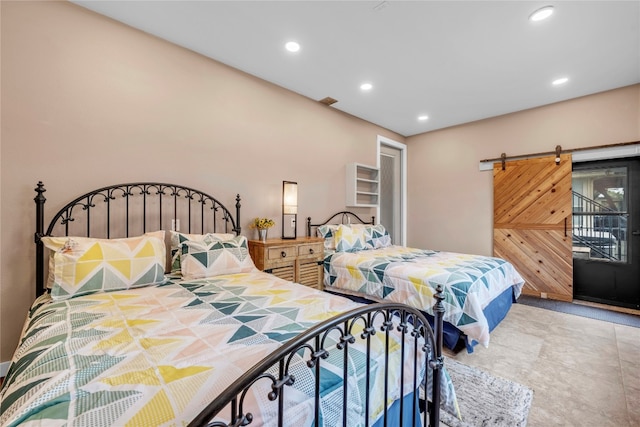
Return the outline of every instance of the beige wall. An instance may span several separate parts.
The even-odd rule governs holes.
[[[450,251],[492,255],[493,198],[492,171],[479,171],[479,162],[484,159],[500,157],[502,151],[511,156],[554,151],[557,144],[566,149],[572,149],[640,140],[640,85],[632,86],[520,112],[406,138],[408,149],[408,245]]]
[[[299,234],[304,234],[303,219],[309,216],[322,220],[332,212],[345,208],[345,164],[353,161],[375,165],[377,134],[403,142],[403,137],[130,28],[67,2],[1,2],[2,35],[1,224],[1,257],[0,362],[11,359],[28,308],[34,297],[34,195],[35,182],[42,179],[47,189],[47,218],[73,197],[100,186],[139,180],[174,182],[205,190],[232,208],[236,192],[243,197],[242,227],[249,236],[248,221],[258,215],[279,219],[282,180],[299,182]],[[368,208],[359,213],[372,214]]]

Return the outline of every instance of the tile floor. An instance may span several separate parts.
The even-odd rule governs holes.
[[[535,391],[528,419],[528,426],[608,426],[623,427],[640,426],[640,329],[571,315],[519,304],[515,304],[505,320],[493,331],[489,348],[478,346],[472,355],[462,352],[454,356],[456,360],[528,386]]]

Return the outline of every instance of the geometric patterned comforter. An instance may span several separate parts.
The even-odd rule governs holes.
[[[442,285],[444,292],[445,320],[459,329],[470,338],[485,346],[489,345],[489,326],[483,310],[490,302],[508,288],[513,287],[516,298],[520,295],[524,280],[510,263],[500,258],[409,248],[395,245],[378,249],[353,252],[328,252],[325,257],[324,268],[324,284],[326,289],[361,296],[380,301],[385,300],[403,303],[433,315],[432,308],[435,302],[433,295],[438,284]]]
[[[351,301],[279,279],[272,275],[256,271],[185,282],[176,280],[155,286],[81,296],[56,302],[47,295],[38,298],[29,313],[22,336],[0,393],[0,425],[48,426],[163,426],[184,425],[194,418],[210,401],[248,369],[287,340],[321,321],[359,305]],[[293,391],[287,391],[288,404],[285,415],[288,425],[310,425],[313,379],[308,369],[293,370],[296,377]],[[339,425],[334,402],[341,402],[341,360],[333,362],[324,360],[322,412],[325,425]],[[267,402],[265,391],[249,398],[257,416],[253,425],[262,425],[261,415],[270,420],[276,409],[273,402]],[[357,380],[349,389],[350,409],[361,413],[364,382]],[[356,351],[350,363],[359,376],[364,369],[362,353]],[[372,403],[381,389],[378,376],[371,386]],[[399,351],[394,351],[390,358],[399,358]],[[380,403],[371,410],[381,412]],[[381,361],[374,356],[373,365]]]

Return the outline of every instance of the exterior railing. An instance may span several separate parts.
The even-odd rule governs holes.
[[[589,248],[589,258],[620,262],[627,262],[627,224],[628,212],[614,210],[582,195],[574,191],[573,196],[573,246]]]

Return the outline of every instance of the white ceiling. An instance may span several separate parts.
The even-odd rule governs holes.
[[[407,136],[604,91],[640,82],[640,1],[259,1],[73,1],[82,6],[261,78],[315,100],[330,97],[339,100],[332,107]],[[551,3],[556,12],[546,21],[530,22],[527,17],[535,10]],[[290,39],[299,42],[302,49],[294,55],[283,48]],[[563,76],[569,77],[569,83],[556,87],[551,85],[552,80]],[[365,81],[373,84],[373,90],[364,93],[358,86]],[[416,119],[422,114],[430,116],[424,123]]]

